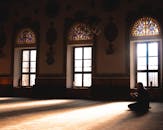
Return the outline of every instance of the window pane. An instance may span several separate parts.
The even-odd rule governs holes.
[[[84,74],[84,82],[83,86],[88,87],[90,87],[92,83],[90,82],[92,81],[91,78],[92,78],[91,74]]]
[[[84,60],[84,71],[91,71],[92,69],[91,64],[91,60]]]
[[[147,68],[146,57],[138,57],[137,62],[137,70],[146,70]]]
[[[157,88],[158,84],[158,73],[156,72],[150,72],[149,75],[149,80],[148,85],[151,86],[156,86]]]
[[[158,50],[159,49],[158,42],[148,42],[146,43],[141,43],[143,44],[139,43],[137,45],[137,78],[138,82],[143,82],[144,86],[158,86],[159,83],[158,78],[158,68],[159,70],[158,66],[159,64],[158,61],[159,63],[158,56],[159,56],[158,53],[159,53]],[[154,70],[156,71],[151,71]]]
[[[29,61],[29,51],[23,51],[23,59],[21,60],[25,61]]]
[[[82,60],[75,60],[75,72],[82,72]]]
[[[75,48],[75,59],[82,59],[82,48]]]
[[[36,72],[36,62],[31,62],[30,65],[30,72]]]
[[[23,74],[22,77],[22,86],[29,86],[29,75],[27,74]]]
[[[90,47],[85,47],[84,50],[84,59],[91,59],[92,57],[92,48]]]
[[[150,71],[151,70],[157,70],[158,68],[158,57],[149,57],[148,66]]]
[[[75,75],[74,80],[74,86],[82,86],[82,74],[75,74],[74,77]]]
[[[144,86],[147,86],[147,73],[145,72],[138,72],[137,75],[137,82],[142,82]]]
[[[35,74],[31,74],[30,77],[30,86],[36,85],[35,84],[35,76],[36,78]]]
[[[36,50],[31,50],[31,56],[30,57],[31,61],[36,61]]]
[[[146,44],[140,43],[141,44],[137,44],[137,54],[138,58],[140,56],[146,56],[147,49]]]
[[[158,43],[156,42],[152,42],[154,43],[149,43],[148,46],[148,55],[151,56],[158,56]]]
[[[22,65],[22,72],[29,72],[29,62],[23,62]]]

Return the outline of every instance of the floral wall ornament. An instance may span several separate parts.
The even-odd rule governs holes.
[[[47,58],[46,61],[48,65],[49,65],[53,64],[55,60],[54,59],[54,55],[53,57],[54,53],[53,46],[49,46],[49,49],[46,54]]]
[[[16,23],[15,23],[13,31],[13,42],[15,46],[20,46],[18,45],[22,46],[24,45],[27,46],[25,45],[29,46],[27,45],[37,46],[35,47],[39,46],[40,40],[40,23],[37,21],[31,21],[33,20],[29,17],[24,17],[20,22]]]
[[[33,46],[37,48],[39,46],[40,40],[40,23],[37,21],[31,21],[33,20],[29,17],[23,17],[20,22],[15,23],[14,26],[13,31],[13,35],[12,40],[15,47],[22,46]]]
[[[52,21],[50,24],[50,28],[48,30],[46,34],[46,41],[48,45],[49,43],[49,50],[47,52],[46,57],[47,55],[47,60],[46,61],[48,65],[49,65],[53,64],[55,60],[54,59],[54,52],[53,47],[57,39],[57,33],[55,27],[54,29],[54,24]]]
[[[89,16],[87,12],[83,11],[80,10],[75,13],[73,17],[71,17],[65,18],[64,25],[64,29],[65,29],[63,34],[64,36],[64,40],[65,44],[69,41],[90,40],[94,42],[92,43],[96,43],[97,37],[102,32],[100,24],[101,20],[99,17],[93,15]]]
[[[113,45],[113,41],[117,38],[118,34],[118,30],[116,25],[113,21],[113,18],[111,16],[110,21],[106,27],[104,28],[104,32],[105,38],[108,40],[109,44],[108,42],[108,47],[106,51],[107,54],[112,54],[114,51]]]
[[[52,21],[50,24],[50,28],[48,30],[46,34],[46,40],[49,45],[55,44],[55,42],[57,38],[57,33],[55,27],[54,29],[54,24]]]
[[[21,30],[18,34],[16,40],[17,44],[29,44],[27,45],[31,44],[35,44],[36,42],[36,37],[34,32],[32,32],[34,31],[29,28],[25,28]]]

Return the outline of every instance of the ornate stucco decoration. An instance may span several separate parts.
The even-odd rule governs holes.
[[[79,24],[77,25],[83,24],[84,26],[83,25],[84,29],[86,27],[88,29],[87,33],[88,35],[88,31],[91,36],[92,37],[91,40],[94,41],[95,44],[97,37],[101,32],[101,29],[99,25],[99,24],[101,20],[100,18],[96,16],[92,16],[88,15],[88,13],[84,11],[80,11],[82,10],[78,11],[74,14],[74,17],[70,17],[65,19],[65,24],[64,39],[64,40],[66,44],[69,40],[69,36],[73,36],[71,35],[69,35],[73,26]]]
[[[55,27],[54,29],[54,25],[52,21],[50,24],[50,26],[46,34],[46,41],[49,46],[49,50],[48,50],[46,55],[47,57],[46,61],[48,65],[49,65],[53,64],[55,60],[54,59],[54,48],[53,48],[57,38],[57,33]]]
[[[108,41],[108,48],[106,49],[106,53],[109,54],[113,54],[114,52],[114,48],[113,44],[114,42],[113,41],[117,38],[118,34],[118,29],[116,25],[113,21],[113,18],[110,18],[110,20],[106,27],[104,29],[104,33],[105,37]]]

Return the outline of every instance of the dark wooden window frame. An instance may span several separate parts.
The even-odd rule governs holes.
[[[36,51],[36,49],[23,49],[21,51],[21,87],[27,88],[31,88],[33,86],[30,86],[30,82],[31,84],[30,79],[31,74],[35,74],[36,76],[36,72],[30,72],[31,68],[30,69],[31,61],[30,63],[31,59],[31,51],[34,50]],[[28,61],[29,67],[29,72],[23,72],[23,66],[22,65],[24,61],[23,60],[23,51],[27,51],[28,50],[29,52],[29,57]],[[29,77],[29,81],[28,79],[29,86],[23,86],[22,83],[22,76],[23,74],[27,74]],[[38,62],[36,61],[35,61],[36,63]],[[37,54],[36,53],[36,55],[37,55]],[[37,59],[36,58],[36,60],[37,60]]]
[[[160,85],[160,48],[159,50],[160,46],[160,42],[156,40],[157,41],[142,41],[142,43],[147,45],[147,53],[146,51],[147,55],[147,58],[148,56],[148,44],[152,43],[153,42],[157,42],[158,44],[158,69],[156,70],[148,70],[148,58],[147,59],[146,57],[147,63],[147,69],[145,70],[137,70],[137,50],[136,52],[137,48],[137,44],[141,44],[141,42],[137,43],[139,42],[136,42],[135,55],[136,56],[135,61],[136,64],[135,69],[136,77],[135,75],[135,80],[137,83],[137,72],[146,72],[147,74],[147,86],[144,86],[148,88],[150,87],[148,84],[148,80],[149,82],[148,76],[149,72],[158,72],[158,85],[157,89]],[[154,88],[157,86],[153,87]]]
[[[84,48],[87,47],[91,47],[93,49],[93,47],[91,46],[74,46],[73,48],[73,82],[75,77],[74,76],[76,74],[82,74],[82,86],[75,86],[73,85],[74,88],[87,88],[87,86],[84,86],[84,74],[91,74],[92,76],[92,70],[90,71],[83,71],[84,69],[84,60],[85,60],[83,56],[84,56]],[[82,71],[80,72],[75,72],[75,48],[82,48]],[[91,69],[92,67],[92,58],[90,59],[91,61]],[[93,54],[93,50],[92,53],[91,56]]]

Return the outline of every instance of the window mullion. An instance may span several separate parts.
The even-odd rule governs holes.
[[[30,86],[30,79],[29,81],[30,77],[30,50],[28,50],[29,54],[28,52],[28,62],[27,60],[28,64],[29,69],[28,67],[28,73],[26,73],[28,76],[28,86]]]
[[[82,47],[82,87],[84,87],[84,47]]]
[[[22,77],[23,73],[23,62],[24,64],[23,55],[23,50],[21,50],[21,77],[20,75],[21,79],[20,78],[21,82],[21,86],[22,88],[23,80],[22,82],[23,76]]]
[[[148,56],[146,56],[147,68],[147,88],[149,86],[148,81],[149,83],[149,55],[148,50],[149,52],[148,45],[149,43],[147,41],[146,45],[147,49],[146,55]]]

